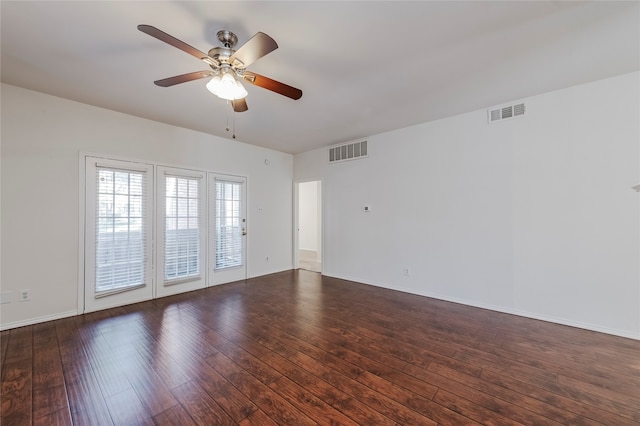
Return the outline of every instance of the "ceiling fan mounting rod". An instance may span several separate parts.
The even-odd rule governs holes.
[[[217,34],[218,39],[222,44],[224,47],[232,49],[237,43],[238,39],[236,35],[232,32],[228,30],[220,30]]]

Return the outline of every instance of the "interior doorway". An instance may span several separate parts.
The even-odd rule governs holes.
[[[320,180],[315,180],[296,183],[296,239],[294,259],[296,268],[308,270],[322,273],[322,185]]]

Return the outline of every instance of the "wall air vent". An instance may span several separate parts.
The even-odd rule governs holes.
[[[517,118],[525,115],[526,108],[524,103],[517,103],[519,104],[508,105],[500,107],[496,107],[488,109],[488,122],[491,123],[504,120],[506,119]]]
[[[364,158],[368,156],[367,141],[365,140],[356,142],[333,146],[329,148],[329,163],[333,163],[351,160]]]

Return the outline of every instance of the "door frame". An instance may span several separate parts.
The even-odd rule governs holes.
[[[79,277],[79,285],[78,302],[79,312],[86,313],[153,299],[155,291],[155,261],[154,257],[155,245],[155,167],[153,163],[126,159],[108,158],[86,154],[81,156],[81,172],[85,175],[81,181],[80,190],[82,194],[80,207],[82,216],[80,216],[81,231],[80,235],[81,245],[81,251],[79,255],[82,259],[82,263],[78,268],[83,272]],[[95,255],[94,251],[89,266],[85,263],[87,259],[87,248],[95,245],[95,228],[89,229],[90,225],[97,226],[94,215],[91,221],[87,221],[89,209],[94,209],[98,191],[94,183],[88,183],[95,180],[95,173],[88,174],[88,164],[96,162],[89,171],[97,169],[98,161],[106,167],[128,171],[143,171],[146,175],[145,191],[147,196],[144,208],[147,234],[146,241],[146,254],[144,268],[145,284],[141,287],[125,288],[121,290],[116,290],[98,298],[104,298],[102,302],[87,303],[87,297],[94,295],[93,291],[87,292],[87,285],[94,281],[86,274],[95,273]],[[88,191],[92,187],[92,193],[90,197]],[[91,206],[87,205],[91,200]]]
[[[325,226],[324,219],[325,215],[324,206],[324,183],[322,178],[310,178],[306,179],[295,180],[293,186],[293,194],[294,198],[293,203],[294,212],[293,217],[293,269],[299,269],[299,238],[300,240],[299,229],[300,224],[299,209],[300,196],[299,192],[301,183],[317,182],[319,183],[318,204],[319,218],[318,223],[320,228],[317,235],[319,247],[319,253],[321,261],[321,274],[324,274],[325,253],[324,255],[324,242]]]
[[[207,173],[208,189],[208,223],[209,234],[208,238],[207,267],[208,268],[207,275],[206,288],[231,282],[246,280],[248,277],[248,243],[249,227],[247,215],[248,215],[248,178],[245,176],[210,172]],[[214,243],[216,233],[215,222],[216,213],[215,208],[215,193],[215,182],[216,178],[223,181],[233,182],[242,184],[243,193],[241,195],[241,211],[243,219],[243,223],[244,233],[242,237],[242,248],[243,264],[237,267],[233,267],[226,270],[216,271],[215,266],[215,241]]]

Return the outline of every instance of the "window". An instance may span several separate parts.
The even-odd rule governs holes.
[[[85,194],[84,249],[84,312],[92,311],[150,299],[153,295],[153,210],[153,195],[154,177],[152,165],[134,162],[113,160],[88,156],[84,158],[85,166]]]
[[[146,173],[111,169],[98,166],[96,175],[97,179],[96,244],[95,294],[126,288],[140,286],[145,284],[144,264],[145,260],[145,244],[146,236],[144,218],[145,195],[143,189],[145,185]]]
[[[243,182],[226,181],[217,179],[215,181],[215,269],[220,269],[236,267],[243,265],[243,236],[245,232],[244,225],[244,221],[241,215],[242,190]]]
[[[206,179],[206,173],[201,171],[157,166],[157,181],[156,192],[157,196],[156,213],[157,220],[156,229],[156,244],[157,256],[155,297],[160,297],[205,287],[207,266],[206,252],[207,248]]]
[[[201,247],[200,242],[200,185],[201,179],[189,177],[171,176],[165,176],[165,217],[164,236],[165,240],[164,261],[164,280],[167,281],[199,276],[201,267],[200,262]]]

